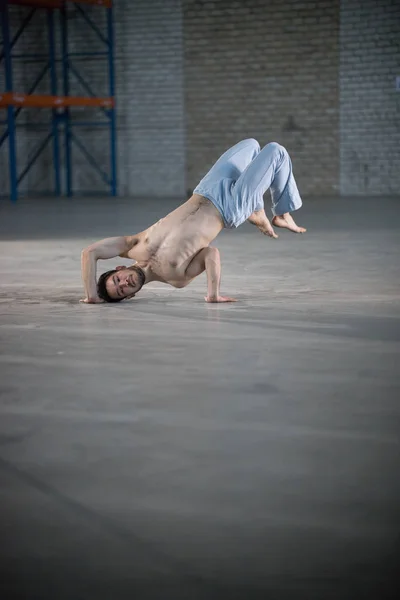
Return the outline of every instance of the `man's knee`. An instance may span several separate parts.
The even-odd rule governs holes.
[[[244,146],[249,147],[258,152],[260,151],[260,146],[257,140],[253,138],[250,138],[243,140],[242,143]]]
[[[276,142],[271,142],[265,146],[273,153],[282,155],[283,154],[287,154],[287,151],[285,147],[280,144]]]

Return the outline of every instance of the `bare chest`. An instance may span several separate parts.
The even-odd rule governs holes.
[[[203,248],[208,246],[221,230],[223,226],[219,215],[214,208],[201,204],[197,206],[182,206],[187,210],[177,210],[151,227],[141,241],[135,248],[132,257],[136,260],[146,262],[156,277],[165,282],[180,288],[186,283],[185,272],[193,257]]]

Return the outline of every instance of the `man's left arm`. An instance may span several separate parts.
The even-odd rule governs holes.
[[[206,247],[201,250],[191,261],[185,272],[187,279],[192,280],[206,270],[207,280],[207,295],[205,298],[206,302],[212,303],[233,302],[236,300],[229,297],[221,296],[220,291],[221,269],[220,254],[218,249],[214,247]]]

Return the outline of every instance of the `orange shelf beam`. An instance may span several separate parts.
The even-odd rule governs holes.
[[[51,8],[56,9],[61,8],[62,4],[61,0],[7,0],[7,4],[20,5],[29,6],[33,7],[51,9]]]
[[[0,108],[5,108],[9,106],[47,108],[54,108],[75,106],[92,107],[113,108],[115,104],[114,98],[88,97],[59,96],[43,95],[30,95],[14,92],[0,94]]]
[[[24,5],[41,8],[52,8],[56,9],[61,8],[63,4],[62,0],[7,0],[8,4]],[[67,2],[72,2],[95,5],[104,7],[111,8],[112,4],[112,0],[67,0]]]

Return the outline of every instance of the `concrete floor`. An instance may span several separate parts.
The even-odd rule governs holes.
[[[213,599],[324,600],[382,599],[390,597],[399,555],[400,460],[399,443],[400,395],[399,361],[400,339],[399,233],[400,198],[308,200],[297,219],[310,230],[302,237],[282,231],[277,242],[263,236],[249,224],[221,234],[217,243],[223,257],[223,292],[240,300],[233,305],[206,305],[204,275],[183,291],[152,283],[134,300],[116,305],[81,305],[80,249],[100,237],[138,232],[174,207],[178,201],[90,200],[22,200],[14,207],[4,200],[0,207],[0,407],[1,597],[41,600],[209,600]],[[101,263],[101,271],[124,261],[116,260]]]

